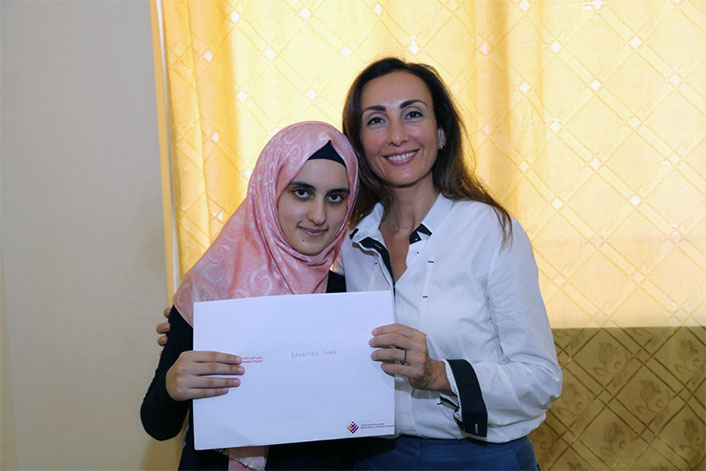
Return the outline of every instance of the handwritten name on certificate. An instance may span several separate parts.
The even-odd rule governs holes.
[[[196,450],[385,435],[394,433],[394,378],[386,374],[370,356],[374,349],[368,345],[373,328],[395,322],[391,291],[274,296],[194,303],[194,350],[217,351],[242,356],[245,371],[239,387],[231,388],[226,395],[194,400],[193,407]]]

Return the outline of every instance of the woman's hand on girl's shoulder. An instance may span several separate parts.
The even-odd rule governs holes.
[[[158,323],[156,327],[156,332],[160,335],[157,340],[158,345],[162,346],[166,345],[167,341],[167,333],[170,329],[169,316],[171,309],[172,308],[168,307],[163,310],[163,315],[167,320],[166,322]]]
[[[166,388],[168,393],[174,400],[178,401],[223,395],[227,393],[229,388],[240,386],[240,379],[232,376],[242,375],[245,369],[241,366],[242,358],[238,356],[219,352],[201,351],[186,351],[181,353],[177,360],[168,370],[166,376]],[[212,375],[226,375],[230,377],[212,377]]]

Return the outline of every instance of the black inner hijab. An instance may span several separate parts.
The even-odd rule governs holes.
[[[319,159],[330,160],[339,163],[345,167],[346,167],[344,160],[342,158],[336,151],[333,147],[330,139],[325,145],[314,153],[308,160],[314,160]]]

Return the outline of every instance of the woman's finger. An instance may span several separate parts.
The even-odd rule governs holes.
[[[231,376],[244,374],[244,368],[240,365],[242,358],[238,356],[219,352],[203,351],[187,351],[181,353],[178,359],[166,373],[166,383],[167,391],[172,398],[178,401],[224,394],[222,390],[240,385],[240,379]],[[215,377],[211,375],[227,375],[227,377]]]
[[[165,322],[157,324],[156,329],[155,329],[158,334],[166,334],[170,329],[170,323],[168,322]]]
[[[162,347],[166,345],[168,339],[165,334],[170,330],[170,324],[168,320],[171,309],[169,307],[164,309],[163,314],[164,317],[167,318],[167,321],[162,323],[158,323],[156,327],[156,332],[161,335],[157,340],[158,345]]]
[[[369,342],[369,345],[373,347],[387,347],[392,346],[404,349],[413,349],[415,342],[408,337],[395,333],[391,333],[389,334],[383,334],[374,336]]]
[[[196,352],[191,351],[189,352],[183,352],[173,366],[177,378],[184,379],[197,376],[218,375],[242,375],[244,372],[244,367],[240,366],[241,358],[237,356],[215,352],[206,352],[202,351]]]
[[[240,382],[233,382],[229,383],[224,383],[218,386],[210,387],[202,387],[198,384],[190,386],[184,385],[179,385],[176,389],[174,394],[170,393],[174,399],[180,401],[206,397],[216,396],[226,394],[230,388],[239,386]]]
[[[217,377],[197,376],[193,376],[190,380],[188,385],[184,385],[191,389],[216,389],[221,388],[236,387],[240,385],[240,378],[223,378]]]
[[[233,364],[237,365],[243,362],[241,356],[219,352],[209,351],[188,351],[182,353],[179,357],[189,361],[206,363],[211,362],[218,363]]]
[[[422,333],[418,330],[402,324],[395,323],[382,326],[373,329],[372,334],[375,336],[385,334],[396,333],[408,337],[413,337]]]
[[[226,394],[230,388],[211,388],[209,389],[193,389],[189,395],[189,399],[196,399],[210,397],[220,396]]]
[[[376,361],[389,362],[398,362],[401,364],[408,364],[411,359],[411,353],[409,350],[397,348],[387,348],[381,349],[375,351],[371,354],[371,358]]]
[[[207,363],[197,362],[190,368],[190,373],[196,376],[221,375],[240,375],[244,374],[244,369],[242,366],[224,363],[212,362]]]
[[[410,377],[412,373],[409,366],[402,365],[398,363],[394,362],[392,363],[382,363],[381,368],[387,373],[393,375],[398,375]]]

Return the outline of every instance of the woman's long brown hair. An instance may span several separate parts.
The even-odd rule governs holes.
[[[450,93],[436,70],[428,64],[406,62],[398,58],[389,57],[375,61],[363,70],[356,78],[349,89],[343,110],[343,132],[350,140],[356,152],[359,162],[360,188],[351,219],[351,225],[355,225],[371,212],[377,201],[381,202],[386,210],[391,206],[391,193],[388,187],[371,169],[366,158],[360,138],[362,121],[361,98],[363,89],[367,83],[376,78],[395,72],[401,71],[413,74],[425,82],[431,94],[437,126],[446,134],[446,144],[438,152],[437,158],[432,168],[433,181],[436,188],[442,195],[452,200],[478,201],[489,205],[494,209],[503,232],[503,243],[512,236],[512,227],[510,215],[503,206],[494,199],[469,167],[464,158],[464,140],[466,131],[461,117]]]

